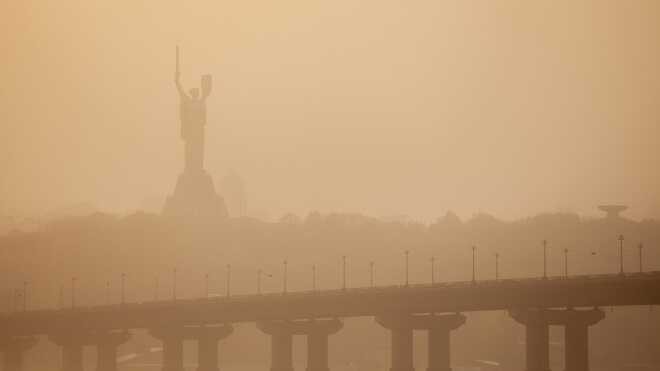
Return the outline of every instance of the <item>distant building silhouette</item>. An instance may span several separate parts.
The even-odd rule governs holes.
[[[628,209],[628,206],[624,205],[599,205],[598,209],[605,212],[608,219],[613,219],[620,218],[620,213]]]
[[[174,194],[167,199],[163,212],[165,216],[179,217],[188,220],[227,218],[227,211],[223,199],[216,193],[212,178],[204,169],[204,156],[206,113],[206,99],[210,95],[212,87],[212,80],[211,75],[202,75],[201,86],[201,96],[198,88],[190,89],[189,93],[186,93],[180,83],[179,60],[179,52],[177,46],[175,82],[180,98],[181,136],[184,142],[185,154],[184,171],[178,178]]]

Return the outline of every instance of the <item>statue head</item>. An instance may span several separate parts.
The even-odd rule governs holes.
[[[193,98],[191,99],[195,99],[195,100],[199,98],[199,89],[197,88],[193,88],[189,90],[190,96]]]

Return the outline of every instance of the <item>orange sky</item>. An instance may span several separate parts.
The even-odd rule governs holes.
[[[630,217],[660,217],[660,2],[654,0],[508,1],[285,0],[277,1],[179,1],[51,2],[35,0],[0,4],[0,41],[3,61],[0,74],[0,212],[42,213],[70,204],[88,201],[108,211],[126,212],[171,193],[182,166],[182,144],[178,135],[177,97],[173,83],[174,45],[180,44],[183,52],[182,80],[187,87],[198,83],[201,73],[214,74],[215,88],[208,102],[207,169],[217,180],[234,169],[248,185],[248,207],[256,214],[276,217],[287,211],[303,214],[310,210],[360,212],[378,216],[405,214],[427,221],[451,209],[466,217],[479,210],[509,219],[543,211],[569,210],[593,214],[598,203],[622,202],[631,205]]]

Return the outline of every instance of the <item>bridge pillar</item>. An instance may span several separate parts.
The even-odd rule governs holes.
[[[604,313],[601,309],[585,310],[576,310],[572,309],[562,310],[536,309],[528,309],[521,311],[510,311],[511,316],[519,322],[527,326],[527,371],[549,371],[548,330],[548,325],[558,325],[565,326],[565,371],[589,371],[588,346],[588,327],[597,323],[604,318]]]
[[[73,330],[69,332],[62,331],[50,335],[49,339],[61,347],[62,355],[62,371],[83,371],[83,348],[88,342],[88,332],[77,332]]]
[[[179,327],[175,326],[170,326],[157,329],[153,329],[150,331],[151,335],[161,340],[163,346],[162,355],[162,371],[184,371],[183,364],[183,343],[184,339],[183,326]]]
[[[526,327],[526,371],[549,371],[549,322],[545,315],[548,311],[541,309],[529,309],[524,311],[510,311],[511,317]]]
[[[275,321],[259,323],[258,326],[264,333],[271,335],[271,371],[293,371],[292,358],[292,343],[293,335],[307,335],[307,371],[329,371],[328,362],[328,337],[341,329],[343,325],[341,321],[337,319],[330,320],[281,321]]]
[[[196,340],[198,343],[198,371],[218,371],[218,342],[233,333],[233,328],[227,325],[219,326],[179,326],[173,325],[150,330],[151,335],[161,340],[163,344],[163,353],[162,357],[163,367],[163,371],[183,371],[183,342],[186,340]]]
[[[96,335],[97,357],[97,364],[96,371],[117,371],[117,348],[124,343],[130,338],[130,333],[123,331],[125,332],[115,332],[101,333]]]
[[[300,324],[306,327],[302,330],[307,333],[307,357],[307,371],[329,371],[328,362],[328,339],[329,335],[333,334],[340,330],[343,326],[342,322],[337,319],[332,320],[313,320]]]
[[[198,371],[218,371],[218,354],[219,356],[218,345],[219,341],[229,336],[233,331],[233,327],[229,326],[202,326],[197,329],[199,333],[197,337],[198,345]]]
[[[466,319],[464,315],[458,314],[450,314],[437,316],[434,315],[426,316],[428,322],[428,371],[451,371],[451,366],[450,333],[465,323]]]
[[[83,344],[76,342],[70,342],[62,345],[62,371],[83,371]]]
[[[428,371],[451,371],[450,362],[450,332],[465,323],[465,316],[458,314],[434,315],[405,315],[398,316],[382,316],[376,318],[377,323],[391,331],[391,371],[413,371],[413,330],[428,330]]]
[[[11,337],[2,342],[1,346],[3,353],[3,371],[22,371],[25,351],[26,351],[32,347],[37,343],[37,339],[33,337]]]
[[[604,313],[601,309],[596,309],[585,311],[580,311],[569,309],[564,311],[565,317],[565,371],[589,371],[588,340],[588,327],[597,323],[604,318]]]
[[[413,327],[409,316],[405,315],[400,317],[376,317],[376,322],[382,326],[390,330],[391,346],[391,366],[390,371],[414,371],[413,360]]]
[[[292,322],[287,321],[279,322],[271,322],[257,323],[258,328],[265,333],[271,336],[271,371],[293,371],[292,352],[292,342],[295,329]]]

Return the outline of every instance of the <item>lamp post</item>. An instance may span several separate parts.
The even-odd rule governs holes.
[[[495,280],[499,280],[499,253],[496,252],[495,255]]]
[[[20,309],[20,299],[22,294],[21,293],[21,289],[15,288],[13,290],[14,299],[13,300],[13,310],[14,312],[18,312]]]
[[[64,288],[62,284],[60,284],[59,290],[58,305],[59,309],[63,309],[65,304],[64,303]]]
[[[409,251],[407,250],[404,252],[405,256],[405,285],[406,287],[409,286]]]
[[[371,261],[369,265],[370,267],[370,286],[371,288],[375,287],[375,262],[373,261]]]
[[[431,269],[431,284],[433,285],[435,282],[435,258],[433,255],[430,259]]]
[[[24,281],[23,284],[23,311],[27,311],[28,290],[28,281]]]
[[[285,294],[287,293],[287,289],[288,271],[288,264],[287,260],[284,260],[283,263],[283,293]]]
[[[226,267],[226,297],[230,297],[231,281],[231,264],[227,264]]]
[[[257,271],[257,294],[260,295],[261,295],[261,279],[262,271],[263,270],[259,269]]]
[[[312,265],[312,291],[316,292],[317,288],[316,283],[316,264]]]
[[[72,309],[75,308],[75,295],[76,283],[77,279],[76,277],[72,277],[71,280],[71,307]]]
[[[125,279],[126,275],[127,274],[123,273],[121,275],[121,303],[122,305],[125,304]]]
[[[476,246],[472,246],[472,282],[475,283],[476,283]]]
[[[110,280],[106,281],[105,290],[105,301],[106,305],[110,305]]]
[[[619,274],[622,275],[624,274],[623,261],[623,248],[624,236],[621,234],[618,239],[619,243],[619,254],[620,266],[620,270]]]
[[[567,278],[568,276],[568,250],[566,247],[564,250],[564,277]]]
[[[23,311],[27,311],[27,295],[28,295],[27,291],[28,281],[24,281],[23,284]]]
[[[205,288],[205,298],[208,298],[209,296],[209,275],[210,274],[206,273],[204,278]]]
[[[154,301],[158,301],[159,297],[159,277],[157,276],[155,277],[154,288]]]
[[[642,255],[643,245],[641,242],[638,244],[639,254],[639,272],[642,273],[643,271],[643,259]]]
[[[346,290],[347,286],[346,281],[346,257],[344,254],[342,257],[342,290]]]
[[[172,292],[173,296],[173,301],[176,301],[177,297],[177,270],[175,267],[173,270],[173,288]]]
[[[543,250],[543,278],[546,279],[547,279],[547,240],[544,239],[542,242]]]

